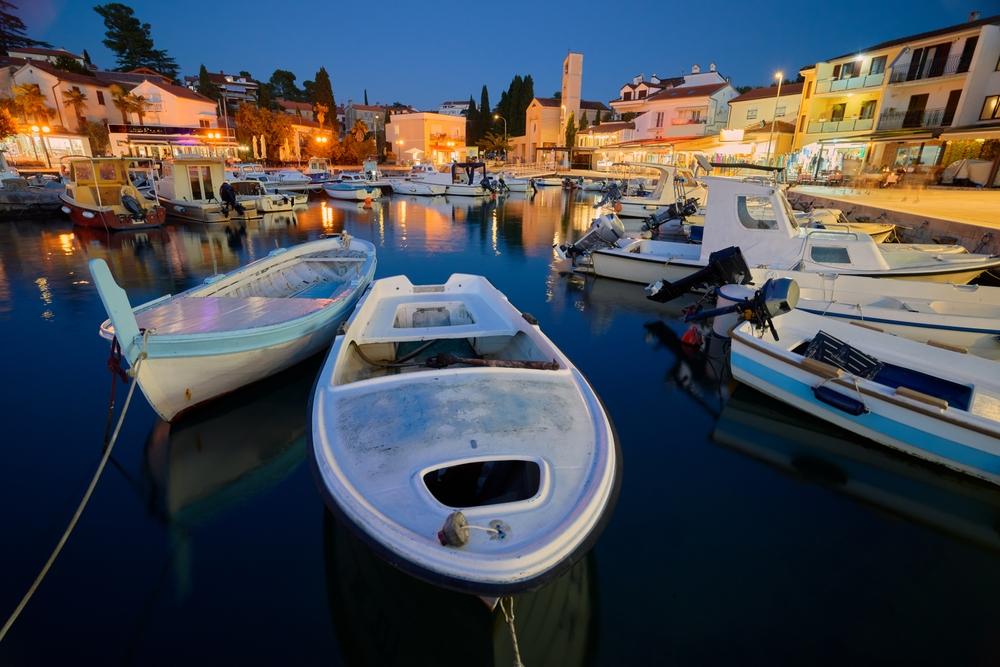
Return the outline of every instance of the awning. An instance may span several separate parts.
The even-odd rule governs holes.
[[[874,143],[902,142],[909,141],[923,141],[936,139],[936,134],[933,130],[928,130],[910,129],[912,130],[880,132],[872,134],[868,140]]]
[[[973,125],[948,128],[941,133],[940,138],[944,140],[960,140],[991,139],[1000,139],[1000,124],[992,123],[984,125]]]

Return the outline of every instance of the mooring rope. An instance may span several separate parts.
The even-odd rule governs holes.
[[[134,367],[128,370],[131,380],[128,393],[120,416],[115,429],[107,445],[97,468],[79,504],[70,521],[51,554],[32,584],[8,619],[0,630],[0,643],[5,637],[45,578],[78,522],[92,495],[109,459],[120,432],[137,384],[137,376],[142,363],[147,356],[146,347],[149,331],[143,333],[143,347]]]
[[[515,625],[514,602],[513,596],[499,599],[499,605],[507,623],[510,632],[514,654],[514,660],[513,667],[525,667],[521,659]],[[509,603],[509,610],[504,604],[505,600]]]

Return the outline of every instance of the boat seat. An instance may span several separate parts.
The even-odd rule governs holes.
[[[369,322],[357,340],[358,344],[423,340],[438,338],[480,338],[494,336],[514,336],[519,329],[496,310],[478,294],[441,292],[437,293],[407,294],[383,298]],[[460,302],[471,317],[471,323],[404,327],[395,326],[398,308],[404,305],[412,307],[427,306],[432,308],[436,305]]]
[[[810,359],[814,359],[894,389],[901,387],[943,400],[955,408],[968,411],[972,403],[973,391],[972,387],[958,383],[915,370],[879,360],[836,338],[820,329],[810,343],[798,347],[795,351]]]
[[[327,298],[222,297],[214,296],[203,297],[179,296],[135,312],[139,328],[155,329],[157,333],[171,335],[216,333],[269,326],[293,320],[323,309],[335,300]],[[329,289],[330,285],[325,282],[324,286]]]

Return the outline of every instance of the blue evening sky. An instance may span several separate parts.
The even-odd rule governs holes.
[[[583,97],[605,101],[616,97],[620,84],[636,74],[676,75],[713,62],[736,85],[766,84],[775,70],[794,73],[803,65],[890,39],[965,21],[970,10],[978,9],[985,15],[1000,12],[998,0],[839,0],[832,2],[621,2],[577,0],[562,2],[407,1],[345,2],[338,0],[245,0],[241,1],[139,0],[130,3],[140,20],[152,24],[155,46],[165,49],[178,61],[183,74],[196,74],[201,62],[211,70],[246,71],[265,81],[276,67],[295,71],[299,81],[312,78],[321,65],[330,72],[337,101],[361,100],[367,87],[370,103],[399,101],[430,109],[444,99],[479,99],[481,85],[487,84],[493,105],[516,73],[533,75],[536,95],[547,96],[559,89],[562,60],[569,49],[584,52]],[[85,47],[99,67],[114,67],[114,58],[101,43],[105,29],[91,2],[78,0],[15,0],[32,36],[78,53]]]

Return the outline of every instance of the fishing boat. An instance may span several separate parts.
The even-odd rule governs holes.
[[[755,322],[745,322],[732,332],[731,365],[735,379],[799,409],[886,446],[1000,485],[1000,364],[960,352],[906,339],[805,312],[794,310],[774,319],[770,326],[773,335],[759,334]]]
[[[583,179],[579,186],[580,190],[591,192],[602,192],[606,190],[608,186],[608,181],[605,179]]]
[[[844,232],[856,232],[869,235],[877,243],[883,243],[895,236],[897,227],[895,224],[870,221],[850,221],[839,209],[813,209],[809,212],[793,210],[795,221],[799,228],[807,230],[822,230]],[[704,215],[686,216],[683,223],[683,231],[692,242],[700,243],[704,235]]]
[[[392,181],[392,189],[394,194],[399,194],[425,196],[436,196],[445,195],[447,188],[445,185],[414,180],[402,180],[398,179]]]
[[[306,193],[311,190],[319,190],[320,184],[313,182],[311,178],[297,170],[288,168],[270,171],[265,171],[261,164],[255,163],[238,163],[232,166],[231,175],[232,180],[255,180],[261,182],[267,191],[280,193],[291,192]]]
[[[865,233],[801,229],[781,188],[752,179],[704,176],[710,194],[703,241],[701,245],[645,239],[621,239],[610,247],[596,248],[589,252],[591,270],[597,275],[647,284],[662,279],[672,282],[679,280],[706,266],[711,253],[734,246],[739,247],[750,267],[811,272],[835,272],[839,274],[963,284],[971,281],[987,270],[1000,267],[1000,256],[968,253],[962,246],[927,244],[878,244]]]
[[[155,227],[163,224],[166,214],[164,207],[142,196],[132,183],[128,172],[139,168],[152,169],[152,161],[144,158],[107,158],[72,157],[66,158],[68,174],[65,190],[58,196],[62,203],[61,209],[76,225],[99,228],[111,231]]]
[[[596,205],[601,206],[610,206],[620,217],[647,219],[662,212],[672,205],[690,198],[701,204],[706,200],[706,192],[691,172],[674,167],[652,163],[615,163],[615,167],[621,169],[627,175],[651,172],[656,173],[655,182],[648,192],[641,180],[638,192],[629,192],[628,185],[623,188],[616,189],[608,188],[605,195]],[[627,231],[635,231],[627,225]]]
[[[322,187],[325,193],[333,199],[357,201],[361,201],[378,199],[381,195],[381,190],[370,185],[365,177],[359,174],[345,172],[335,181],[324,183]]]
[[[334,180],[334,174],[329,162],[326,158],[312,157],[307,161],[307,166],[303,173],[314,184],[322,184]]]
[[[479,162],[456,163],[451,163],[449,172],[424,172],[417,176],[412,176],[409,180],[445,186],[447,195],[462,196],[481,196],[489,194],[489,190],[485,187],[484,182],[487,178],[485,163]]]
[[[376,262],[373,244],[343,235],[271,251],[267,256],[224,275],[211,277],[203,284],[175,295],[167,295],[133,308],[101,258],[89,261],[89,269],[110,319],[101,324],[100,333],[105,339],[116,340],[123,358],[134,368],[141,354],[144,358],[136,380],[151,406],[167,422],[184,411],[294,365],[328,346],[336,331],[373,278]]]
[[[237,200],[245,207],[249,204],[254,209],[261,214],[292,211],[295,207],[296,202],[294,193],[280,194],[267,192],[259,181],[245,180],[243,181],[229,181],[236,195]],[[306,197],[306,195],[297,195],[301,197]]]
[[[246,219],[258,217],[256,196],[240,201],[235,187],[226,180],[224,163],[221,159],[198,157],[184,157],[162,162],[162,175],[158,182],[157,199],[171,217],[203,223],[227,222],[233,219]]]
[[[480,596],[500,596],[537,587],[579,560],[599,534],[616,498],[621,468],[613,426],[594,391],[565,355],[542,333],[532,317],[521,313],[483,277],[456,273],[443,285],[414,286],[403,275],[376,281],[351,316],[344,335],[338,336],[318,379],[312,405],[312,444],[318,482],[329,507],[390,563],[431,583]]]
[[[563,178],[558,176],[536,176],[531,179],[537,187],[561,187],[563,184]]]

